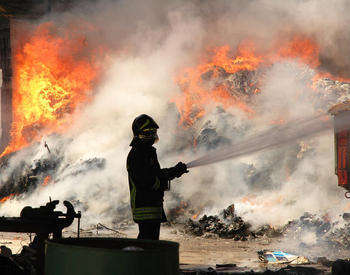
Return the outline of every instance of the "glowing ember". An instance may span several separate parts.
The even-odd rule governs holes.
[[[273,120],[269,123],[272,125],[282,125],[286,123],[287,122],[283,119],[275,119],[277,120]]]
[[[194,221],[195,220],[198,218],[199,214],[200,213],[197,213],[195,214],[191,217]]]
[[[59,34],[52,23],[46,23],[39,26],[29,40],[21,44],[18,49],[15,49],[14,62],[13,111],[13,122],[11,134],[11,142],[2,155],[18,150],[39,139],[44,135],[56,132],[61,132],[68,128],[71,121],[71,115],[79,105],[89,100],[93,85],[97,78],[97,67],[92,56],[86,53],[87,44],[82,34],[74,33]]]
[[[284,197],[281,195],[279,195],[273,198],[266,200],[266,198],[259,197],[255,195],[249,194],[241,199],[240,202],[243,204],[247,204],[251,206],[256,206],[269,207],[273,207],[271,206],[282,204],[284,200]]]
[[[3,203],[8,200],[13,198],[15,195],[16,194],[11,194],[8,196],[4,197],[0,199],[0,203]]]
[[[50,182],[51,178],[52,177],[48,175],[48,176],[45,177],[43,184],[43,186],[45,186]]]

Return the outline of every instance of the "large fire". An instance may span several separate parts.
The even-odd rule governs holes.
[[[97,79],[99,70],[92,53],[86,54],[87,43],[84,36],[77,32],[58,32],[52,23],[45,23],[37,27],[28,40],[19,44],[14,53],[13,116],[13,121],[10,145],[3,151],[2,156],[11,152],[16,151],[28,145],[34,141],[38,141],[42,136],[55,132],[61,132],[69,127],[73,113],[79,105],[89,100],[94,83]]]
[[[203,79],[203,76],[207,76],[210,81],[212,77],[219,77],[221,72],[228,73],[234,73],[245,70],[255,71],[262,62],[262,58],[255,54],[253,45],[250,43],[244,43],[238,47],[237,53],[234,57],[229,55],[230,50],[229,46],[224,46],[212,49],[212,55],[210,60],[203,60],[202,64],[192,68],[187,68],[183,70],[176,80],[183,92],[179,97],[175,98],[175,103],[180,111],[181,117],[180,123],[186,125],[192,125],[195,120],[205,114],[205,109],[212,103],[221,105],[227,108],[231,106],[237,106],[245,112],[252,115],[254,111],[236,97],[231,94],[223,84],[211,83],[204,83],[206,79]]]
[[[81,33],[68,30],[58,32],[52,23],[44,23],[36,28],[35,32],[26,41],[22,41],[15,50],[14,59],[13,108],[13,121],[10,144],[4,151],[1,156],[20,149],[35,141],[39,140],[45,135],[55,132],[61,133],[71,125],[72,115],[80,105],[87,102],[91,97],[91,91],[99,76],[99,68],[95,54],[92,50],[88,50],[86,38]],[[186,126],[191,126],[196,120],[204,115],[208,109],[219,106],[225,109],[238,108],[250,118],[256,113],[249,103],[249,93],[258,94],[260,90],[261,79],[254,77],[254,73],[279,61],[289,59],[296,60],[316,70],[320,64],[319,57],[319,49],[317,43],[311,39],[297,34],[293,38],[273,43],[268,51],[259,52],[251,40],[242,41],[234,51],[227,45],[213,48],[203,57],[196,66],[183,69],[175,78],[182,92],[174,101],[181,115],[180,124]],[[251,74],[253,77],[240,77],[247,80],[245,85],[227,77],[236,73]],[[244,92],[234,94],[231,88],[236,86]],[[315,75],[314,82],[326,75],[319,73]]]
[[[220,106],[226,109],[234,107],[240,109],[250,117],[254,115],[254,111],[247,100],[248,97],[241,96],[251,90],[256,94],[260,92],[261,79],[246,79],[248,84],[244,91],[238,95],[232,92],[232,86],[237,86],[236,89],[242,89],[242,83],[237,84],[227,76],[234,73],[245,73],[248,75],[258,70],[263,69],[277,62],[289,59],[307,65],[311,68],[316,70],[316,74],[310,87],[319,79],[325,76],[337,80],[339,79],[330,74],[320,73],[317,70],[320,64],[319,53],[319,48],[317,44],[313,39],[305,37],[301,35],[297,35],[291,38],[277,41],[266,52],[258,53],[252,41],[245,41],[239,44],[236,50],[231,49],[228,45],[214,48],[208,51],[207,57],[199,59],[199,64],[193,67],[186,68],[179,73],[175,80],[183,93],[173,99],[181,115],[180,124],[184,126],[191,126],[194,122],[205,114],[208,109],[216,106]]]

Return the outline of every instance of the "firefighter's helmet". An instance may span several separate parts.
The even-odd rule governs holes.
[[[155,139],[155,141],[158,137],[157,134],[157,130],[159,127],[152,117],[149,116],[145,114],[142,114],[135,118],[135,119],[132,124],[132,129],[134,136],[134,137],[138,137],[138,138],[147,140],[151,139]]]

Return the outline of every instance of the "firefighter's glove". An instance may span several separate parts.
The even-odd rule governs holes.
[[[185,164],[181,162],[180,162],[174,166],[174,173],[175,177],[179,178],[180,177],[185,173],[188,173],[189,172],[187,168],[186,164]]]

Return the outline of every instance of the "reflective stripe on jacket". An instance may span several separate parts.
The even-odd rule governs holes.
[[[155,221],[166,222],[166,217],[163,208],[163,204],[164,190],[166,190],[168,186],[168,182],[175,177],[173,174],[173,168],[169,168],[161,169],[157,158],[156,149],[150,145],[146,145],[136,141],[131,144],[132,148],[129,153],[127,160],[127,166],[129,182],[130,196],[130,201],[134,222],[151,221]]]

